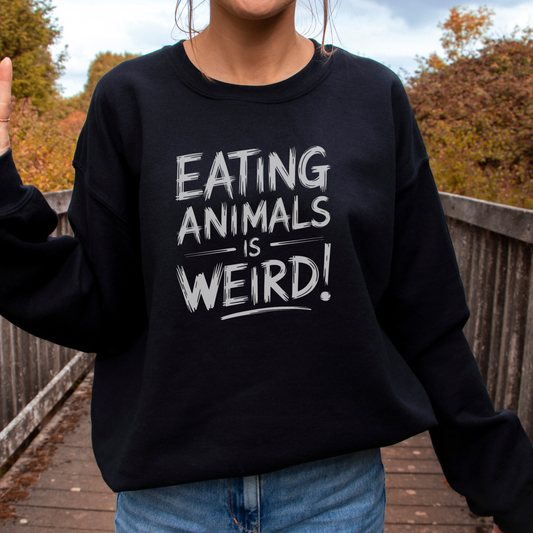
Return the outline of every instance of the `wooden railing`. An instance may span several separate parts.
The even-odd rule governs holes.
[[[533,441],[533,286],[532,280],[533,224],[533,210],[521,209],[450,194],[441,193],[441,199],[452,238],[471,313],[465,331],[496,409],[510,409],[518,413],[529,436]]]
[[[93,361],[94,355],[77,352],[34,337],[16,327],[0,316],[0,467],[40,423],[78,378]],[[71,190],[45,194],[46,199],[59,215],[59,224],[53,236],[71,234],[66,212],[71,196]]]
[[[529,435],[533,439],[533,287],[532,279],[533,226],[533,211],[515,208],[444,193],[440,194],[453,241],[472,316],[464,330],[472,347],[492,399],[497,409],[506,408],[518,413]],[[93,360],[93,355],[80,353],[37,339],[22,331],[0,317],[0,465],[12,454]],[[51,206],[59,213],[60,221],[56,234],[70,234],[70,229],[65,215],[72,191],[45,194]]]

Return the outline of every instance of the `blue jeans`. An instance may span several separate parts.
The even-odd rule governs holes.
[[[263,475],[200,482],[153,489],[118,493],[115,526],[117,533],[328,533],[383,533],[385,506],[385,476],[379,449],[374,449],[295,466]]]

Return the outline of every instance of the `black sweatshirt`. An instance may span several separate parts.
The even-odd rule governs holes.
[[[49,238],[57,219],[37,189],[22,186],[9,152],[0,158],[0,313],[35,336],[97,354],[92,408],[94,452],[107,484],[116,492],[227,477],[254,475],[354,451],[393,444],[429,428],[439,460],[452,487],[466,496],[474,513],[494,516],[505,533],[533,532],[533,452],[515,413],[494,411],[462,329],[469,315],[455,257],[424,146],[405,92],[396,76],[378,63],[338,50],[328,61],[317,51],[311,63],[291,78],[269,86],[237,86],[205,79],[186,57],[182,42],[122,64],[99,82],[75,154],[76,181],[69,216],[76,237]]]

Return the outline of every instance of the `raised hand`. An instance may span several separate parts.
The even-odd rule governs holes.
[[[12,64],[10,58],[5,58],[0,63],[0,155],[4,154],[10,147],[9,130],[9,121],[11,110],[11,93],[12,71]]]

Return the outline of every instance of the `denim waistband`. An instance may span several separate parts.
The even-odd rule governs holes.
[[[208,481],[175,486],[119,493],[117,497],[116,533],[241,533],[245,531],[259,533],[382,533],[384,528],[385,494],[384,487],[385,477],[379,449],[363,451],[304,464],[261,475]]]

